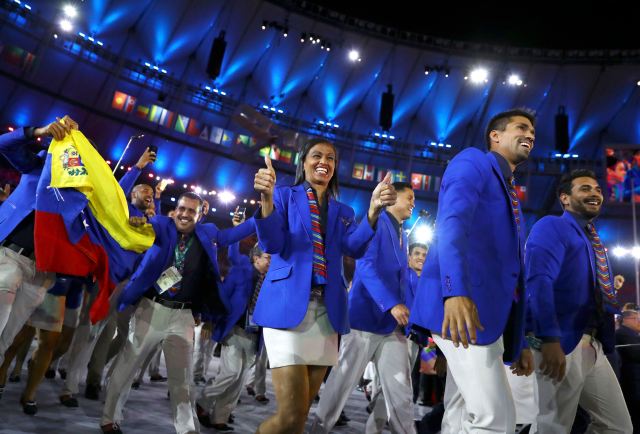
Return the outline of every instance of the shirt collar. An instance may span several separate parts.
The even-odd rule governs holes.
[[[385,214],[386,213],[394,228],[397,233],[399,233],[402,227],[402,223],[397,220],[388,210],[385,210]]]
[[[581,215],[577,213],[569,211],[567,211],[575,220],[581,228],[582,228],[586,229],[587,225],[592,222],[588,220]]]
[[[495,156],[499,166],[502,174],[505,180],[509,180],[510,178],[514,176],[508,162],[505,157],[498,153],[493,151],[490,152]]]

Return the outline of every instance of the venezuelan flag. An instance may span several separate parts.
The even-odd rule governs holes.
[[[35,233],[36,266],[40,270],[79,276],[93,275],[99,285],[99,294],[91,310],[91,320],[95,323],[109,314],[109,298],[116,284],[130,276],[140,255],[152,245],[155,236],[151,225],[135,228],[129,225],[129,213],[125,195],[113,176],[109,167],[80,131],[73,131],[61,141],[52,140],[38,186],[36,198]]]

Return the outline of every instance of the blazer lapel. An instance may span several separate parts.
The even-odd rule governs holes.
[[[401,255],[399,250],[400,248],[398,237],[398,235],[395,231],[392,223],[389,217],[384,210],[380,216],[385,225],[390,236],[394,252],[397,260],[400,265],[402,265]],[[404,237],[403,233],[403,242],[405,242]]]
[[[490,160],[492,168],[494,173],[498,178],[500,182],[507,197],[508,203],[511,209],[511,193],[510,188],[507,184],[502,173],[502,171],[495,157],[489,152],[487,155],[490,155]],[[518,228],[515,222],[515,216],[513,216],[513,210],[511,210],[513,225],[518,235],[520,243],[520,247],[523,248],[526,237],[523,232],[525,223],[524,222],[524,215],[523,215],[519,200],[518,201],[518,208],[520,212],[520,225],[521,233],[518,233]]]
[[[310,240],[312,240],[312,234],[311,219],[308,199],[303,183],[292,187],[293,193],[292,197],[295,203],[297,209],[299,213],[304,227]]]
[[[596,284],[595,254],[593,250],[593,246],[591,242],[587,236],[585,230],[579,226],[575,220],[569,213],[565,211],[562,216],[577,232],[584,242],[587,250],[588,255],[590,259],[590,268],[592,272],[593,283]]]
[[[328,197],[328,215],[326,224],[325,229],[325,233],[324,242],[326,247],[327,243],[326,240],[332,240],[335,229],[339,212],[339,203],[332,198]]]

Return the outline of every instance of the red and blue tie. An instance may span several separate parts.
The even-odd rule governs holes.
[[[589,237],[595,254],[596,266],[596,278],[601,295],[604,302],[612,306],[617,307],[617,294],[611,278],[610,272],[605,249],[596,230],[595,226],[591,223],[588,223],[586,227],[589,234]]]
[[[307,194],[310,210],[312,231],[313,251],[313,273],[326,280],[327,276],[325,250],[320,219],[320,212],[317,200],[312,189],[308,187]]]

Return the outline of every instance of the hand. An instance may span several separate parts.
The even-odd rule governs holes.
[[[266,155],[264,159],[266,167],[259,169],[254,178],[254,189],[261,194],[261,202],[262,206],[261,211],[264,218],[270,215],[273,209],[273,193],[276,181],[276,174],[268,155]]]
[[[382,181],[375,188],[372,194],[368,214],[368,220],[372,227],[374,226],[378,216],[385,206],[389,206],[395,204],[397,198],[397,194],[394,187],[391,184],[391,173],[389,172]]]
[[[391,308],[390,312],[400,326],[405,326],[408,324],[409,314],[409,310],[404,304],[400,303]]]
[[[135,165],[138,169],[142,170],[143,169],[149,164],[155,162],[155,161],[157,157],[155,152],[149,151],[151,150],[147,147],[143,153],[140,157],[138,161]]]
[[[78,130],[78,124],[72,119],[67,115],[66,115],[61,119],[57,117],[55,121],[43,127],[36,128],[33,133],[34,137],[38,138],[39,137],[50,136],[57,140],[62,140],[68,134],[73,130]]]
[[[170,185],[170,180],[166,179],[161,179],[161,181],[156,184],[155,189],[155,199],[160,199],[162,194],[166,188],[169,183]]]
[[[147,221],[146,217],[130,217],[129,220],[129,224],[134,227],[140,227],[147,223]]]
[[[476,329],[485,330],[480,322],[476,305],[469,297],[459,296],[447,298],[444,304],[444,320],[442,325],[441,336],[445,339],[450,331],[451,340],[457,348],[461,341],[464,348],[468,348],[469,342],[475,344],[477,341]]]
[[[144,215],[149,219],[156,216],[155,206],[153,206],[148,208],[144,211]]]
[[[614,278],[614,286],[615,290],[620,290],[624,284],[625,280],[625,278],[621,275],[616,275]]]
[[[207,325],[212,323],[206,321],[201,329],[201,340],[205,340],[206,341],[210,339],[211,339],[212,330],[210,326]]]
[[[440,355],[438,355],[435,360],[434,369],[437,375],[442,378],[446,376],[447,372],[447,362],[445,357]]]
[[[9,196],[11,193],[11,188],[10,184],[6,183],[3,189],[0,189],[0,202],[4,202]]]
[[[514,375],[521,376],[529,376],[534,370],[534,364],[533,355],[531,350],[525,347],[522,351],[518,360],[511,365],[511,371]]]
[[[566,358],[559,342],[550,342],[546,343],[543,343],[541,347],[542,361],[539,367],[539,369],[543,375],[547,376],[556,382],[560,382],[564,378],[566,370]]]
[[[243,213],[239,213],[239,206],[237,206],[234,212],[233,218],[232,219],[232,223],[234,227],[238,226],[239,225],[245,221],[245,216]]]

